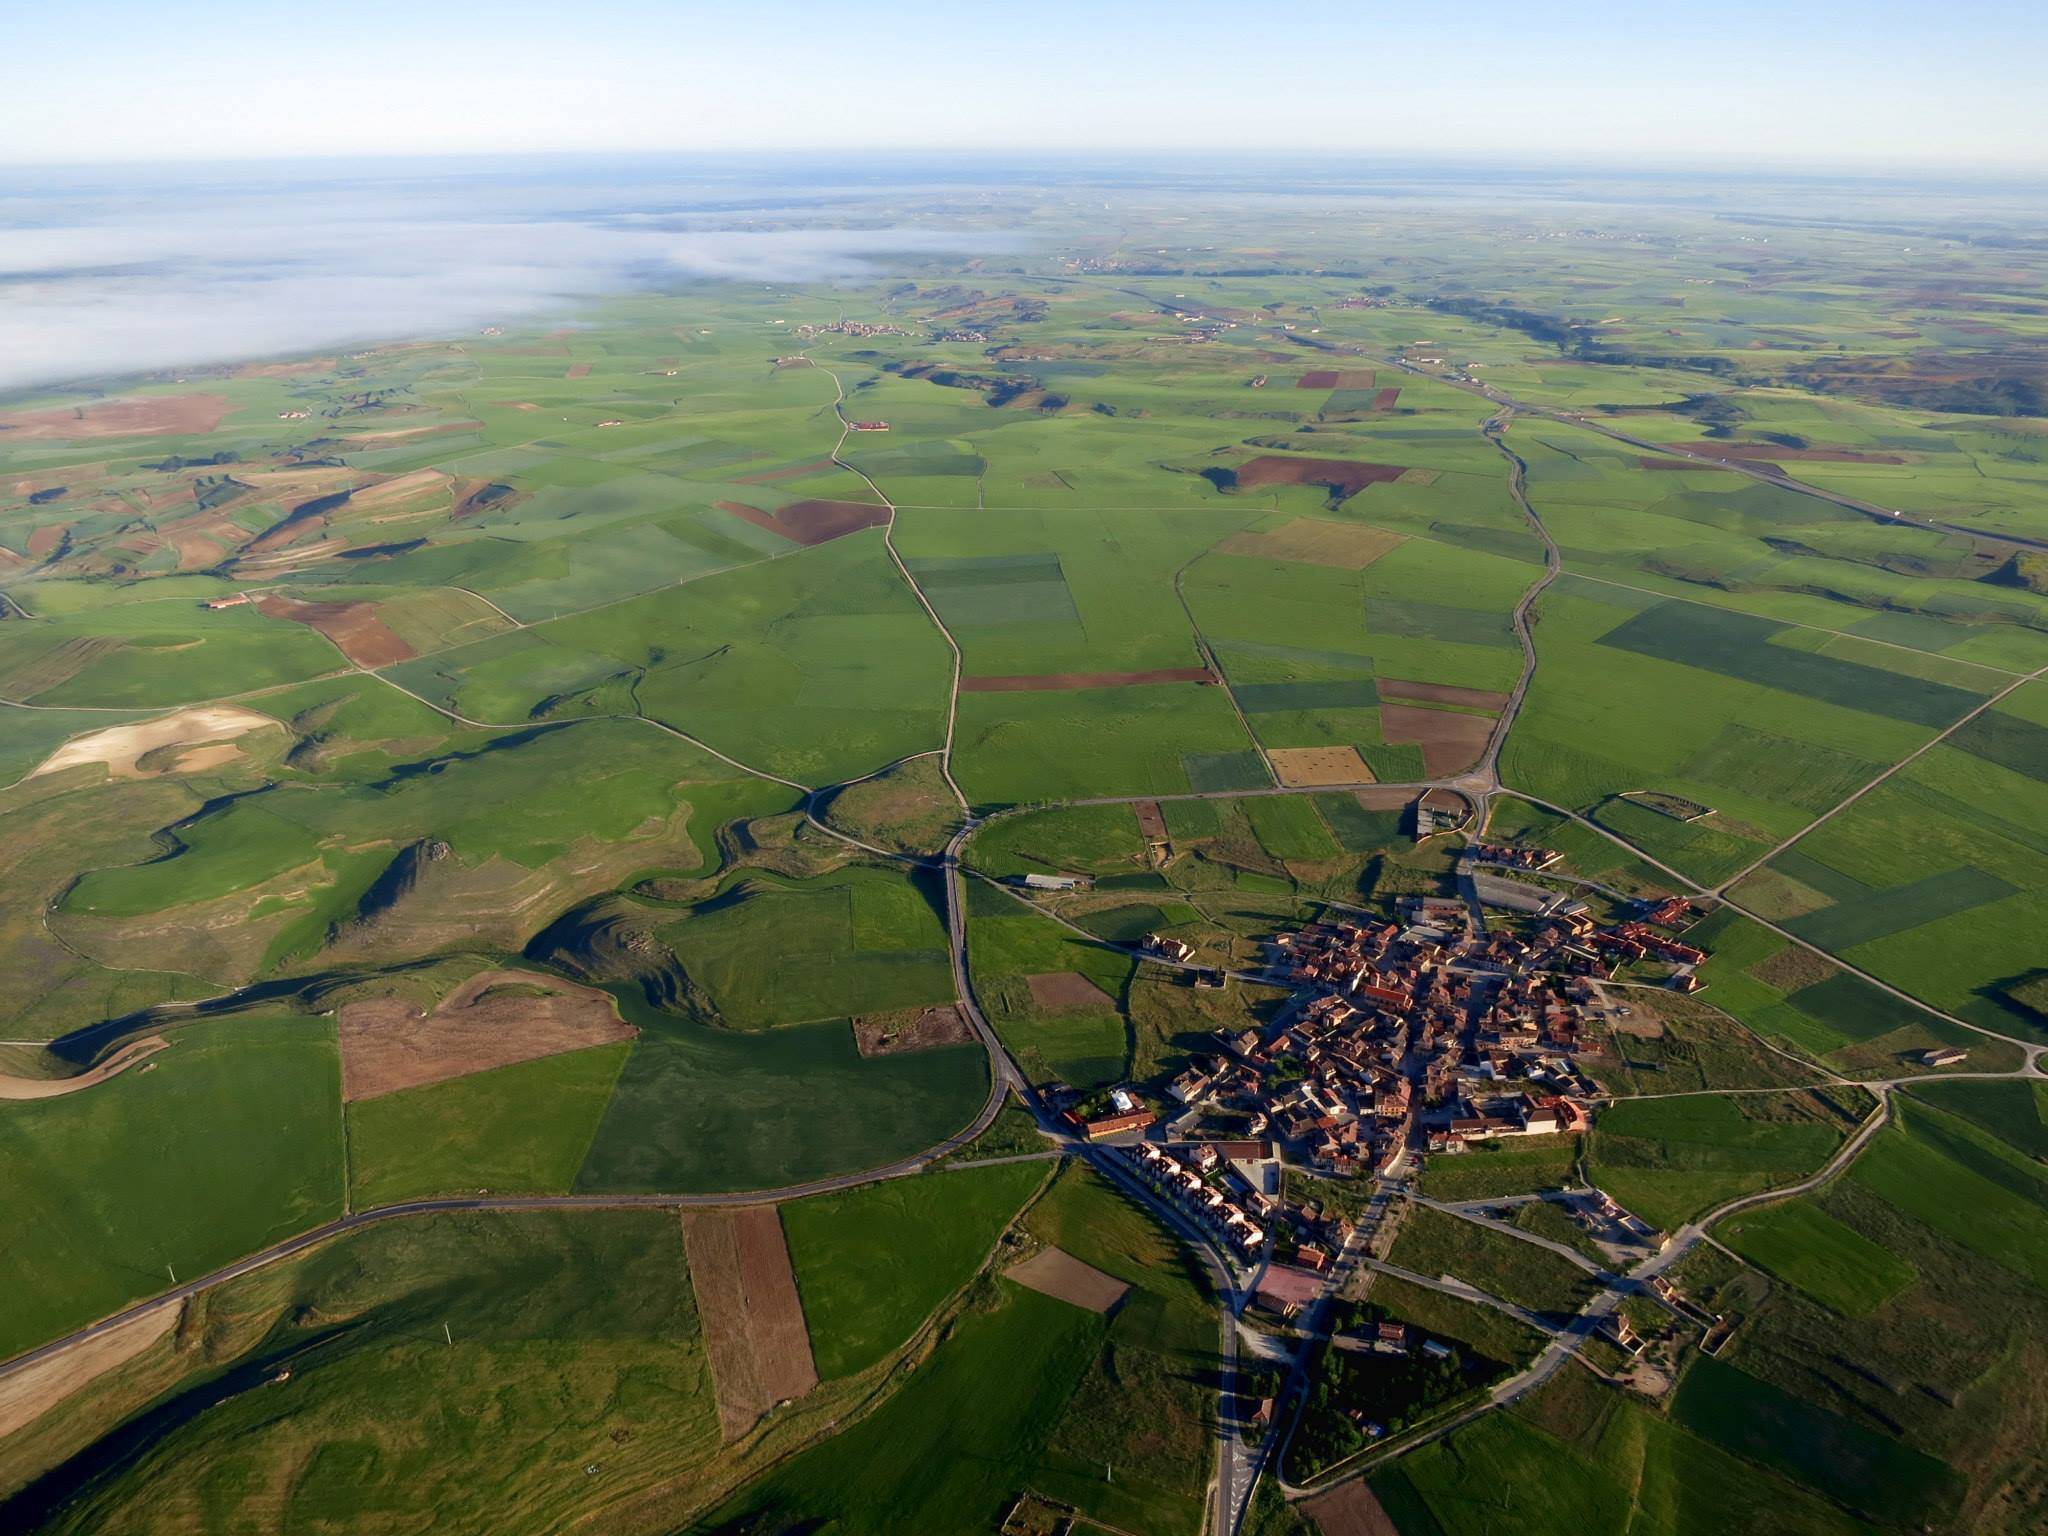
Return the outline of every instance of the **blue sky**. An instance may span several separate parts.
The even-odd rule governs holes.
[[[378,0],[321,9],[201,0],[105,0],[89,6],[14,6],[5,42],[13,67],[0,102],[0,161],[18,164],[265,156],[703,149],[1233,149],[1590,162],[2048,170],[2048,117],[2038,76],[2048,55],[2048,5],[1965,0],[1948,3],[1726,0],[1674,14],[1665,0],[1638,3],[1226,4],[1210,0],[1039,0],[1003,7],[967,0],[764,0],[736,5],[620,0],[577,6],[510,0]]]

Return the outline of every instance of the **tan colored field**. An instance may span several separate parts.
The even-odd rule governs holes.
[[[1356,749],[1349,745],[1315,748],[1268,749],[1267,755],[1281,784],[1287,787],[1372,783],[1374,774]]]
[[[741,1439],[774,1405],[806,1396],[819,1383],[778,1212],[770,1205],[731,1210],[686,1211],[681,1219],[688,1262],[710,1364],[723,1439],[728,1443]]]
[[[856,1018],[852,1025],[858,1050],[864,1058],[918,1051],[971,1042],[975,1036],[957,1005],[944,1005],[923,1010]]]
[[[1111,1000],[1093,981],[1075,971],[1030,975],[1026,979],[1034,1003],[1038,1008],[1049,1011],[1113,1006]]]
[[[351,506],[357,509],[377,510],[442,489],[449,484],[449,477],[439,469],[427,468],[401,475],[358,490],[352,499]]]
[[[1383,733],[1389,743],[1412,743],[1421,746],[1425,772],[1429,777],[1441,777],[1460,772],[1472,766],[1485,750],[1495,723],[1490,717],[1384,702],[1380,706]]]
[[[104,764],[113,779],[136,779],[150,776],[139,766],[141,758],[165,748],[227,741],[261,728],[283,729],[277,720],[236,706],[212,705],[191,708],[135,724],[110,727],[67,741],[30,774],[32,778],[91,763]]]
[[[182,1303],[162,1305],[0,1379],[0,1440],[22,1429],[106,1373],[132,1360],[172,1331],[182,1315]]]
[[[1095,1313],[1107,1313],[1130,1289],[1125,1283],[1086,1264],[1060,1248],[1049,1246],[1004,1271],[1007,1278],[1036,1291]]]
[[[194,435],[213,432],[231,405],[226,397],[206,392],[137,399],[113,399],[79,406],[0,415],[0,442],[32,440],[83,440],[112,437],[177,434]]]
[[[1354,797],[1363,808],[1370,811],[1404,810],[1417,799],[1414,790],[1394,786],[1390,787],[1361,789],[1354,792]]]
[[[1216,548],[1222,553],[1327,566],[1360,571],[1405,541],[1404,535],[1366,525],[1311,518],[1299,518],[1271,532],[1242,532],[1222,541]]]
[[[1141,831],[1148,840],[1163,841],[1169,837],[1169,831],[1160,806],[1157,801],[1142,801],[1134,806],[1133,810]]]
[[[506,969],[481,972],[467,980],[423,1016],[402,999],[374,999],[347,1004],[338,1012],[345,1100],[358,1101],[412,1087],[455,1079],[490,1069],[635,1037],[637,1030],[619,1019],[608,996],[597,990],[533,972]]]
[[[88,1089],[117,1075],[159,1051],[169,1048],[170,1042],[155,1036],[127,1043],[97,1066],[72,1076],[52,1078],[25,1078],[0,1074],[0,1101],[29,1101],[65,1096]]]
[[[585,378],[590,374],[593,365],[589,362],[579,362],[571,365],[565,372],[565,379],[573,380]]]

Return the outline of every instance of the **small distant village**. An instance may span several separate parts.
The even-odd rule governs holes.
[[[1219,1031],[1152,1103],[1130,1085],[1087,1097],[1053,1086],[1077,1135],[1123,1150],[1146,1181],[1254,1272],[1258,1301],[1289,1318],[1326,1290],[1334,1262],[1368,1227],[1378,1207],[1362,1191],[1407,1183],[1426,1158],[1464,1156],[1479,1143],[1586,1133],[1604,1096],[1578,1058],[1603,1043],[1592,1026],[1625,1017],[1632,1010],[1602,984],[1646,961],[1673,992],[1696,992],[1705,951],[1681,936],[1702,914],[1684,898],[1639,901],[1603,924],[1581,900],[1514,875],[1547,871],[1561,857],[1553,850],[1473,842],[1459,863],[1460,896],[1401,897],[1395,918],[1342,910],[1268,940],[1259,981],[1287,987],[1287,1001],[1262,1026]],[[1659,1235],[1594,1192],[1578,1217],[1588,1232],[1639,1246]],[[1192,948],[1176,938],[1150,935],[1146,955],[1190,971],[1193,986],[1223,986],[1220,973],[1191,969]],[[1365,1178],[1360,1198],[1331,1199],[1328,1191]],[[1488,926],[1480,909],[1493,908],[1511,920]]]

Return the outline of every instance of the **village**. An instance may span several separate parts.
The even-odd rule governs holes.
[[[1541,872],[1558,861],[1554,851],[1472,842],[1458,868],[1463,897],[1403,896],[1394,919],[1342,908],[1266,941],[1262,981],[1287,987],[1287,1000],[1263,1026],[1222,1032],[1162,1089],[1157,1105],[1127,1084],[1088,1100],[1069,1093],[1068,1121],[1080,1136],[1122,1150],[1145,1181],[1234,1258],[1258,1304],[1285,1320],[1332,1290],[1346,1256],[1371,1243],[1393,1196],[1407,1192],[1426,1159],[1470,1155],[1480,1143],[1585,1134],[1606,1096],[1578,1058],[1605,1045],[1605,1029],[1631,1010],[1603,985],[1625,969],[1679,992],[1697,991],[1705,952],[1678,935],[1701,915],[1683,898],[1639,901],[1602,924],[1583,901],[1511,875]],[[1663,1236],[1594,1190],[1563,1201],[1586,1234],[1617,1248],[1653,1252]],[[1148,935],[1145,953],[1186,971],[1192,985],[1221,985],[1218,972],[1191,969],[1192,948],[1180,939]],[[1617,1313],[1609,1331],[1627,1348],[1626,1323]],[[1488,926],[1485,907],[1506,917]]]

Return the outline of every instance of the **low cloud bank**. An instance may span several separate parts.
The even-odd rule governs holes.
[[[0,188],[0,390],[276,355],[351,343],[432,334],[553,314],[600,295],[696,277],[775,282],[827,281],[873,273],[882,256],[998,250],[1014,244],[999,234],[926,228],[733,227],[791,222],[786,195],[763,197],[760,211],[737,211],[732,188],[719,187],[715,212],[693,210],[689,188],[628,186],[611,191],[585,177],[559,189],[478,179],[412,183],[274,182],[250,189],[212,185]]]

